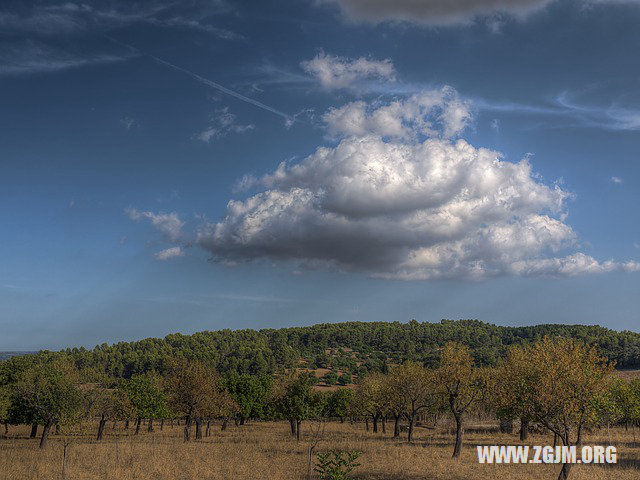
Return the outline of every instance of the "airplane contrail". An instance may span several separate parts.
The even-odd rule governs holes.
[[[234,91],[215,82],[179,66],[173,64],[158,57],[142,52],[137,48],[119,41],[109,36],[104,36],[113,42],[146,56],[161,64],[188,75],[199,82],[211,87],[245,102],[280,116],[284,118],[289,126],[298,120],[293,116],[269,106],[263,103]]]

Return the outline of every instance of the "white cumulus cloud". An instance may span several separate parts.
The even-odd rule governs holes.
[[[362,57],[355,59],[350,59],[343,57],[329,55],[323,52],[321,52],[312,59],[301,63],[301,67],[309,74],[316,78],[322,87],[330,90],[353,87],[359,80],[369,80],[374,79],[388,81],[395,81],[396,72],[392,62],[388,59],[382,60],[375,60]]]
[[[177,246],[168,248],[156,253],[154,256],[156,259],[162,261],[184,256],[184,252],[181,247]]]
[[[601,262],[579,251],[577,235],[566,222],[566,200],[572,196],[556,184],[546,184],[533,172],[528,157],[516,163],[504,160],[498,152],[476,147],[461,139],[451,141],[444,132],[460,132],[461,127],[452,129],[446,121],[426,122],[433,108],[416,108],[424,104],[436,104],[446,118],[446,105],[422,100],[442,98],[442,91],[435,91],[382,105],[359,102],[345,106],[360,111],[348,129],[343,121],[336,121],[338,108],[324,115],[329,129],[340,135],[338,145],[320,148],[299,163],[282,162],[273,173],[251,180],[262,191],[243,200],[230,200],[223,220],[201,226],[197,241],[219,261],[230,264],[261,259],[295,261],[310,266],[327,266],[341,270],[363,272],[375,277],[412,280],[443,278],[465,278],[478,279],[503,274],[565,276],[616,270],[637,271],[638,263]],[[390,121],[378,122],[366,120],[388,108]],[[447,95],[455,99],[455,93],[449,89]]]
[[[145,219],[149,220],[153,226],[166,235],[170,240],[175,241],[181,238],[182,234],[182,230],[184,223],[175,212],[167,213],[160,212],[158,213],[154,213],[150,211],[143,211],[133,208],[128,208],[124,211],[131,220],[138,221]]]
[[[362,101],[351,102],[341,107],[331,109],[322,116],[326,123],[329,133],[335,136],[348,136],[361,137],[369,134],[404,140],[414,138],[419,135],[430,136],[442,135],[446,137],[451,137],[460,134],[472,118],[469,103],[461,99],[455,90],[449,87],[445,87],[439,90],[424,91],[406,98],[382,104],[373,104]]]

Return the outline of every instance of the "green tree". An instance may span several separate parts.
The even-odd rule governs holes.
[[[136,374],[129,380],[122,383],[121,388],[127,393],[128,399],[135,413],[136,419],[136,426],[135,435],[139,433],[142,421],[142,419],[147,419],[150,423],[148,428],[151,432],[154,418],[164,418],[168,412],[167,398],[161,387],[160,379],[157,375],[151,374]]]
[[[338,381],[338,376],[335,372],[331,371],[329,371],[322,378],[324,382],[328,385],[335,385]]]
[[[341,388],[332,392],[328,395],[326,413],[327,417],[340,418],[341,423],[343,423],[345,417],[349,414],[350,408],[355,396],[353,390],[346,388]]]
[[[276,410],[283,418],[289,420],[292,433],[299,442],[301,434],[301,427],[302,421],[315,417],[321,413],[322,405],[322,400],[320,395],[311,389],[315,381],[305,374],[289,377],[276,391],[276,396],[275,400]]]
[[[240,423],[242,426],[247,418],[263,418],[269,416],[269,401],[273,384],[272,378],[266,375],[254,376],[243,374],[232,373],[225,378],[224,385],[226,389],[235,401],[238,407],[240,419]]]
[[[520,418],[520,441],[526,441],[528,436],[528,426],[534,415],[534,403],[536,392],[536,384],[540,381],[536,373],[531,370],[530,365],[529,350],[517,345],[509,349],[506,357],[500,361],[490,380],[491,388],[488,388],[489,395],[487,400],[496,410],[501,417],[511,419]]]
[[[44,448],[47,443],[49,433],[52,425],[67,425],[76,422],[81,414],[82,396],[76,385],[75,369],[68,363],[59,361],[39,364],[26,369],[19,374],[14,386],[16,398],[27,410],[33,414],[33,420],[44,426],[40,442],[40,448]]]
[[[626,425],[630,424],[636,424],[640,423],[640,379],[634,379],[624,385],[618,384],[619,388],[614,388],[612,394],[613,398],[617,404],[618,411],[622,413],[621,418],[618,418],[620,422]]]
[[[12,401],[10,387],[2,385],[0,388],[0,422],[4,424],[5,430],[6,435],[8,431],[9,415],[10,408]]]
[[[343,372],[338,378],[338,383],[341,385],[347,385],[352,383],[352,377],[350,373],[348,372]]]

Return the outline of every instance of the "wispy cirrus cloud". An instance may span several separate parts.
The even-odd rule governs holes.
[[[523,17],[546,6],[554,0],[476,0],[454,1],[428,0],[417,1],[413,0],[396,0],[392,2],[384,0],[317,0],[321,4],[333,4],[338,6],[344,17],[351,21],[368,23],[395,22],[403,22],[433,26],[469,24],[478,17],[489,16],[499,13]]]
[[[601,96],[598,104],[592,103],[584,99],[578,94],[565,91],[551,98],[539,99],[538,103],[527,103],[500,101],[484,98],[468,98],[478,110],[506,114],[524,114],[532,117],[544,117],[554,120],[546,125],[550,127],[580,127],[597,128],[607,130],[632,131],[640,130],[640,109],[629,105],[622,107],[619,102],[612,101],[604,104]]]
[[[0,10],[0,27],[4,33],[28,33],[42,36],[61,35],[82,32],[98,33],[139,23],[144,23],[160,27],[175,28],[188,28],[213,34],[221,39],[234,40],[243,38],[243,36],[212,24],[210,19],[217,14],[227,12],[230,8],[222,1],[201,1],[197,0],[180,3],[167,0],[151,0],[145,3],[124,1],[97,0],[90,3],[63,2],[45,5],[39,4],[20,4]]]
[[[489,29],[493,31],[499,31],[505,16],[522,19],[532,14],[542,10],[549,5],[560,0],[460,0],[456,1],[426,0],[316,0],[316,4],[325,4],[336,5],[345,19],[352,22],[376,24],[384,22],[398,22],[429,26],[446,26],[469,25],[480,19],[487,19]],[[577,3],[587,7],[609,4],[623,4],[638,5],[638,0],[582,0]]]
[[[256,125],[250,124],[245,125],[237,123],[237,116],[229,111],[229,107],[225,107],[215,111],[215,112],[212,116],[209,126],[203,130],[193,135],[193,138],[209,144],[212,140],[224,137],[231,133],[242,134],[250,131],[254,129]]]
[[[565,112],[574,116],[586,125],[617,130],[640,130],[640,108],[636,109],[628,107],[621,106],[614,102],[604,105],[594,105],[584,101],[576,100],[577,95],[572,95],[568,92],[563,92],[555,98],[557,103]]]
[[[71,51],[47,45],[35,40],[24,40],[11,43],[6,43],[0,47],[0,75],[16,75],[33,73],[52,72],[87,66],[123,61],[134,56],[130,53],[95,52]]]

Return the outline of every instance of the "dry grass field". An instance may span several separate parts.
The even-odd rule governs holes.
[[[302,480],[307,478],[307,458],[313,422],[302,423],[307,435],[298,443],[288,435],[288,423],[256,422],[240,427],[232,426],[222,433],[217,424],[210,437],[186,444],[182,440],[182,428],[176,426],[134,436],[132,430],[113,429],[109,423],[105,438],[100,444],[93,439],[93,425],[84,424],[84,430],[52,436],[46,450],[40,450],[36,439],[28,439],[29,427],[10,427],[9,435],[0,437],[0,477],[4,480],[52,479],[85,480],[138,480],[245,479]],[[353,425],[327,422],[317,449],[362,450],[361,465],[351,476],[358,479],[419,480],[443,479],[452,480],[488,479],[511,480],[556,480],[559,465],[478,465],[475,446],[482,444],[518,444],[517,436],[468,432],[461,460],[451,460],[452,438],[445,426],[434,430],[417,428],[415,443],[409,445],[405,439],[393,439],[390,434],[366,432],[363,424]],[[612,429],[609,434],[604,430],[587,435],[585,444],[609,444],[609,436],[618,449],[619,465],[606,467],[575,465],[570,478],[577,480],[637,480],[640,476],[640,443],[634,443],[632,430]],[[530,435],[529,445],[546,445],[552,442],[550,435]],[[66,476],[62,472],[64,444],[67,448]]]

